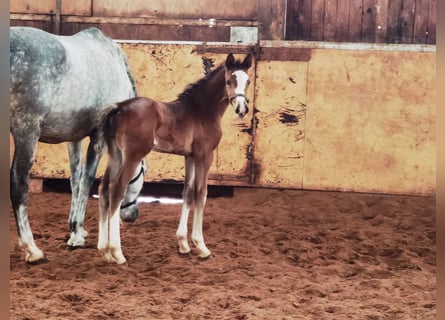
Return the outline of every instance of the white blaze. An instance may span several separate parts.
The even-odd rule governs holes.
[[[235,93],[238,94],[244,94],[247,86],[247,82],[249,79],[247,73],[241,70],[238,70],[234,72],[233,73],[237,80],[237,86],[235,90]]]

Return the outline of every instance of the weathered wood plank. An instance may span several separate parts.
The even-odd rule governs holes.
[[[414,16],[416,4],[416,0],[402,0],[402,8],[400,17],[401,33],[401,43],[413,43],[414,21]]]
[[[323,40],[326,41],[335,41],[337,40],[336,36],[337,22],[337,0],[325,0],[324,11],[324,19],[323,24],[324,22],[323,31]]]
[[[258,0],[258,13],[257,17],[259,24],[259,40],[284,40],[285,34],[285,22],[286,0],[277,0],[273,2],[266,0]]]
[[[63,23],[61,27],[61,33],[65,35],[70,35],[88,27],[98,27],[108,36],[114,39],[133,40],[152,40],[185,41],[202,41],[206,42],[210,41],[221,42],[226,42],[230,41],[230,28],[224,27],[205,28],[197,26],[191,26],[145,25],[124,24],[92,23]]]
[[[349,37],[348,41],[353,42],[360,42],[361,40],[362,27],[363,13],[363,5],[361,0],[359,1],[355,0],[351,0],[350,4],[349,25]]]
[[[292,47],[294,48],[276,47],[262,47],[260,54],[260,60],[286,61],[310,61],[311,57],[311,49],[303,48],[298,48]]]
[[[415,6],[416,4],[415,11],[414,22],[413,43],[427,43],[428,28],[429,8],[429,0],[417,0]]]
[[[371,42],[371,43],[375,42],[376,32],[376,0],[363,0],[363,14],[362,27],[361,42]]]
[[[117,17],[99,16],[89,17],[67,16],[63,18],[63,22],[80,23],[95,23],[118,24],[126,24],[149,25],[184,26],[182,25],[193,26],[208,27],[211,25],[214,27],[247,26],[257,26],[258,22],[254,20],[220,19],[215,22],[204,19],[176,18],[158,18],[136,17],[132,18],[124,17]]]
[[[289,0],[288,3],[286,21],[286,40],[311,40],[311,0]]]
[[[351,41],[349,29],[350,25],[350,10],[351,0],[338,0],[337,6],[336,29],[336,41],[344,42],[347,41]]]
[[[311,40],[314,41],[322,41],[323,39],[324,16],[324,0],[313,0],[312,3],[312,9],[311,30]]]
[[[387,31],[387,42],[392,43],[401,43],[401,28],[400,19],[402,8],[402,0],[392,0],[388,2]]]
[[[428,25],[428,29],[427,42],[429,44],[435,44],[436,42],[436,0],[430,0],[429,3]]]
[[[123,0],[119,1],[113,0],[93,0],[93,15],[100,16],[141,17],[174,18],[180,18],[207,19],[211,18],[220,19],[254,19],[257,15],[257,2],[252,0],[248,1],[230,0],[221,1],[207,0],[194,1],[184,0],[171,0],[167,1],[163,0]]]
[[[19,20],[14,19],[10,20],[10,26],[21,26],[32,27],[40,29],[48,32],[52,32],[53,28],[53,24],[51,20],[50,19],[46,20]]]
[[[390,0],[376,0],[376,19],[375,42],[378,43],[385,43],[387,40],[387,35],[388,7],[388,1]]]
[[[19,13],[42,14],[55,14],[56,10],[56,0],[41,0],[37,1],[33,0],[10,0],[10,13]],[[68,1],[64,0],[66,1],[62,1],[61,8],[61,14],[66,15],[75,15],[90,16],[92,12],[91,0],[84,0]]]

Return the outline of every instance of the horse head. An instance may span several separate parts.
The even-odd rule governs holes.
[[[230,104],[234,107],[235,112],[242,118],[248,113],[249,109],[248,105],[250,100],[246,97],[245,93],[250,83],[249,76],[247,71],[251,67],[252,61],[252,54],[250,53],[246,56],[242,62],[235,59],[231,52],[227,57],[225,63],[226,71],[225,76],[225,80],[226,90]]]

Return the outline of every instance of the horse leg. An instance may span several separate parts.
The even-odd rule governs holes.
[[[68,149],[70,164],[70,183],[72,196],[71,199],[71,206],[70,211],[69,218],[68,222],[72,231],[71,236],[67,243],[70,246],[83,246],[84,244],[81,239],[87,236],[87,234],[82,234],[79,240],[78,234],[73,231],[77,229],[76,219],[76,215],[78,211],[78,201],[80,185],[80,182],[82,174],[82,164],[81,153],[82,141],[75,142],[68,142]]]
[[[136,161],[124,160],[118,171],[117,175],[113,179],[111,175],[110,178],[108,193],[108,206],[107,210],[108,232],[108,242],[106,248],[105,258],[110,262],[115,262],[118,264],[122,264],[126,262],[126,259],[122,253],[120,233],[120,205],[124,196],[126,188],[133,175],[133,174],[140,163],[142,159]]]
[[[209,257],[211,253],[204,243],[203,230],[202,231],[203,221],[203,215],[207,197],[207,189],[208,171],[209,171],[213,156],[212,154],[211,154],[202,159],[197,159],[195,162],[195,176],[194,198],[195,208],[193,217],[193,221],[192,240],[194,244],[199,251],[199,257],[204,259]]]
[[[187,238],[187,226],[190,209],[193,203],[194,188],[195,180],[195,165],[193,157],[185,157],[185,174],[184,187],[182,195],[183,199],[183,203],[182,208],[179,225],[176,234],[178,240],[179,248],[179,252],[182,254],[186,254],[190,252],[190,249]]]
[[[28,262],[33,262],[44,259],[44,254],[35,243],[28,218],[28,202],[29,186],[30,170],[34,162],[37,144],[39,136],[37,130],[35,132],[14,130],[13,135],[15,148],[12,166],[10,172],[10,196],[17,226],[17,230],[19,238],[19,245],[25,250],[25,260]],[[30,130],[31,126],[22,126]]]
[[[88,235],[88,232],[83,229],[87,203],[91,187],[94,181],[99,161],[101,156],[100,152],[96,151],[94,138],[93,137],[88,146],[85,165],[81,170],[80,179],[76,181],[77,183],[77,194],[72,196],[76,196],[76,200],[73,200],[76,206],[70,210],[70,227],[72,232],[69,240],[68,241],[68,245],[76,247],[77,246],[85,246],[85,239]],[[80,143],[78,149],[79,155],[79,162],[80,160]],[[77,161],[77,157],[73,160]]]
[[[120,214],[122,221],[127,222],[133,222],[137,219],[139,214],[138,209],[137,199],[143,187],[144,183],[144,176],[147,170],[145,159],[143,159],[136,169],[134,174],[128,185],[126,190],[124,199],[120,208]]]

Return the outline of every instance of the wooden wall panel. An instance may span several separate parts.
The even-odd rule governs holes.
[[[286,21],[286,39],[290,40],[294,39],[305,40],[311,40],[311,17],[312,19],[311,10],[311,1],[288,0],[287,4]]]
[[[423,52],[386,50],[352,50],[304,48],[297,42],[261,42],[263,47],[256,71],[251,74],[252,86],[249,90],[251,109],[256,108],[255,118],[250,113],[246,119],[239,120],[230,107],[223,119],[223,139],[210,172],[212,184],[297,188],[308,189],[410,194],[431,194],[435,192],[436,156],[436,85],[435,80],[436,52]],[[198,46],[179,44],[138,44],[122,43],[135,77],[139,94],[165,100],[174,99],[188,83],[193,82],[202,75],[201,55],[214,58],[216,63],[222,62],[229,51],[244,52],[250,48],[239,46]],[[69,178],[69,167],[66,144],[52,145],[40,144],[32,173],[34,177]],[[152,153],[148,158],[149,168],[148,181],[183,181],[183,157]],[[98,175],[102,174],[106,161],[102,159]]]
[[[96,16],[112,16],[135,17],[182,18],[207,19],[211,18],[222,19],[255,19],[257,12],[256,1],[245,1],[241,2],[237,0],[214,1],[210,0],[193,1],[185,0],[171,0],[167,1],[161,0],[124,0],[120,1],[110,0],[95,0],[93,3],[93,14]]]
[[[172,41],[205,41],[226,42],[230,41],[230,27],[223,27],[205,28],[197,26],[175,25],[146,25],[103,23],[69,23],[67,22],[62,24],[61,29],[61,33],[65,35],[71,35],[84,29],[92,26],[99,28],[108,36],[114,39],[137,40],[150,40],[161,41],[165,40]]]
[[[414,25],[413,41],[416,43],[427,43],[428,29],[429,7],[429,0],[416,0],[415,8]]]
[[[311,1],[301,0],[289,0],[287,5],[286,22],[286,40],[299,40],[351,42],[388,43],[435,43],[436,36],[435,32],[436,18],[436,0],[430,0],[315,0]]]
[[[287,0],[276,0],[272,2],[268,0],[257,0],[258,4],[258,8],[256,17],[259,22],[259,40],[283,40],[285,36],[285,32],[286,6]]]
[[[402,10],[400,16],[400,20],[401,36],[401,43],[411,43],[413,38],[414,26],[415,12],[416,0],[403,0],[402,5]]]
[[[311,0],[312,6],[311,13],[312,17],[311,18],[311,36],[310,40],[315,41],[323,41],[323,37],[324,17],[324,0],[313,0],[312,2]]]
[[[56,0],[10,0],[10,13],[19,13],[42,14],[48,14],[56,12]],[[61,0],[61,13],[64,15],[74,15],[91,16],[91,4],[92,0],[79,0],[73,1]]]
[[[323,25],[324,23],[323,32],[323,40],[326,41],[335,41],[337,38],[337,0],[325,0],[324,9],[324,18]]]
[[[428,14],[428,28],[426,38],[427,38],[426,42],[429,44],[435,44],[436,42],[436,21],[437,17],[436,16],[436,0],[431,0],[429,1]]]
[[[349,190],[370,192],[429,194],[435,191],[435,147],[435,107],[436,103],[435,80],[435,53],[371,51],[313,50],[312,58],[309,64],[308,87],[306,117],[304,178],[303,185],[305,189]]]
[[[257,71],[258,76],[256,86],[257,129],[255,136],[255,158],[256,169],[255,184],[260,186],[273,187],[284,187],[303,188],[303,171],[305,124],[305,113],[307,73],[307,61],[272,61],[268,60],[258,62]]]
[[[337,8],[336,25],[336,41],[350,41],[350,18],[351,0],[338,0]]]
[[[376,18],[377,14],[376,5],[376,0],[363,0],[362,17],[361,37],[360,40],[362,42],[375,42],[375,37],[377,25],[376,24]]]

